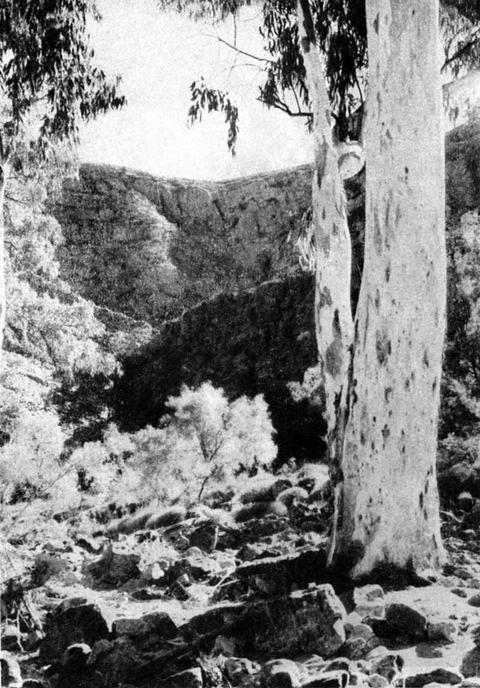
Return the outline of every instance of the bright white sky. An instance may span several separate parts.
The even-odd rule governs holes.
[[[92,37],[98,63],[108,72],[122,74],[124,94],[128,97],[128,105],[121,111],[108,114],[86,127],[83,133],[80,154],[82,161],[102,162],[144,170],[159,175],[204,179],[220,179],[287,167],[311,160],[311,142],[302,118],[292,119],[280,112],[268,110],[255,100],[260,76],[253,60],[235,54],[216,39],[217,34],[230,41],[233,36],[233,24],[220,27],[196,23],[181,15],[161,13],[153,0],[97,0],[104,21],[92,28]],[[222,115],[211,114],[189,129],[186,124],[189,101],[189,83],[203,75],[209,85],[228,90],[240,107],[240,131],[236,157],[232,158],[226,147],[226,129]],[[257,35],[255,17],[259,10],[251,7],[237,22],[237,45],[252,53],[261,54],[260,39]]]

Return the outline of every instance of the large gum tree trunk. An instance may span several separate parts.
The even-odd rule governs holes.
[[[319,356],[320,385],[325,391],[325,409],[330,459],[335,468],[335,449],[334,434],[337,410],[343,384],[346,378],[350,360],[350,349],[353,333],[353,327],[350,296],[351,254],[350,236],[347,222],[345,194],[338,167],[338,156],[332,137],[331,108],[326,88],[322,61],[315,39],[315,32],[308,0],[298,0],[297,11],[300,46],[305,66],[307,83],[313,115],[314,167],[312,186],[312,220],[314,233],[316,272],[315,316],[316,334]]]
[[[329,559],[349,569],[352,577],[358,577],[383,564],[420,569],[438,566],[444,556],[441,543],[435,463],[440,382],[445,319],[446,281],[443,125],[438,42],[438,0],[367,0],[369,82],[366,139],[366,227],[364,272],[355,325],[353,363],[349,379],[342,463],[343,482]]]
[[[6,285],[5,262],[5,236],[4,213],[4,203],[5,185],[7,177],[7,166],[0,164],[0,369],[2,368],[3,362],[3,343],[6,320]]]

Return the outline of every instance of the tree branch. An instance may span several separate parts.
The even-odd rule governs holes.
[[[235,45],[231,43],[219,36],[216,36],[217,40],[221,43],[225,45],[234,51],[245,56],[260,62],[275,64],[274,61],[264,57],[260,57],[252,54],[239,48]]]

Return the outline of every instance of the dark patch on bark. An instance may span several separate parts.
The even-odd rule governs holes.
[[[321,189],[323,181],[325,174],[325,169],[328,152],[329,147],[327,142],[324,138],[319,147],[319,151],[316,157],[316,164],[317,176],[316,180],[318,188]]]
[[[376,347],[377,359],[380,365],[385,365],[388,358],[391,354],[391,342],[388,338],[386,334],[381,332],[377,331],[376,336]]]
[[[319,293],[319,307],[320,309],[326,306],[328,307],[332,306],[333,303],[330,290],[329,288],[325,286]]]
[[[382,430],[382,438],[383,436],[384,445],[384,447],[391,433],[389,427],[385,424]]]
[[[339,312],[336,308],[334,315],[332,326],[333,341],[331,343],[328,347],[325,353],[325,367],[327,371],[331,376],[335,377],[339,375],[342,369],[343,359],[343,345],[341,335],[341,328],[339,320]]]
[[[376,250],[379,255],[382,251],[382,233],[381,228],[380,221],[377,208],[375,208],[374,213],[374,245]]]

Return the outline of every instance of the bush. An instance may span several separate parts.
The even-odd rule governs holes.
[[[20,502],[30,502],[36,499],[51,499],[53,509],[71,503],[72,496],[76,494],[76,473],[70,465],[61,461],[65,437],[55,413],[44,411],[32,412],[26,409],[7,407],[0,410],[0,420],[3,430],[3,443],[0,449],[0,501],[2,505]]]
[[[207,485],[225,485],[236,481],[238,473],[253,472],[264,466],[270,466],[276,455],[276,447],[272,438],[274,430],[269,417],[267,405],[261,395],[251,399],[242,397],[230,403],[221,389],[216,389],[209,383],[205,383],[195,390],[184,387],[179,396],[169,398],[167,403],[173,412],[172,416],[163,418],[158,428],[150,426],[131,434],[121,433],[111,425],[101,442],[87,443],[72,454],[72,461],[84,475],[84,485],[90,493],[101,495],[104,501],[128,502],[132,501],[165,503],[179,501],[188,502],[202,497]]]

